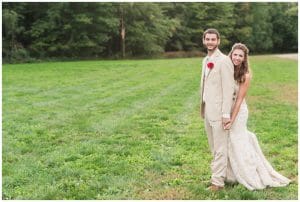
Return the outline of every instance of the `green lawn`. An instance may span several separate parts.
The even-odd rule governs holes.
[[[58,62],[31,64],[3,65],[3,103],[2,114],[3,118],[2,169],[2,199],[297,199],[298,194],[297,141],[297,61],[266,56],[252,56],[250,60],[253,73],[253,78],[247,100],[249,108],[249,130],[256,133],[262,148],[267,158],[280,173],[294,180],[288,187],[278,188],[270,188],[260,191],[249,191],[241,185],[228,185],[224,191],[213,193],[205,190],[210,181],[210,165],[211,157],[202,121],[199,116],[199,87],[201,72],[201,58],[181,59],[65,62]]]

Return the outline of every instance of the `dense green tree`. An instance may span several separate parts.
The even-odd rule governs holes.
[[[271,14],[272,18],[273,28],[272,34],[272,38],[274,46],[273,51],[276,52],[280,52],[297,51],[298,33],[298,8],[297,3],[274,3],[272,6]]]
[[[192,40],[193,36],[196,35],[201,38],[190,25],[190,19],[192,19],[198,12],[198,14],[202,11],[197,4],[182,3],[174,2],[175,3],[164,4],[162,5],[165,13],[166,13],[166,15],[173,19],[176,19],[178,23],[173,34],[167,42],[165,49],[167,51],[183,51],[181,50],[187,51],[191,50],[198,49],[200,44]],[[199,8],[194,8],[194,7],[198,7]],[[196,28],[199,29],[199,27]]]
[[[250,49],[251,50],[256,53],[261,52],[267,52],[268,50],[272,50],[273,46],[272,36],[272,32],[273,26],[271,20],[271,16],[270,12],[272,8],[270,3],[252,3],[251,6],[251,11],[253,16],[252,31],[250,38],[249,44],[248,45]]]
[[[111,57],[116,58],[136,56],[152,56],[167,51],[185,51],[200,50],[204,51],[202,43],[202,34],[205,29],[213,27],[218,29],[221,34],[221,49],[227,53],[234,42],[241,42],[247,44],[252,53],[271,52],[296,52],[298,47],[298,4],[294,2],[265,2],[261,3],[255,2],[227,3],[203,2],[191,2],[139,3],[135,2],[127,3],[81,2],[5,2],[2,7],[3,31],[3,62],[10,62],[26,60],[30,57],[35,58],[88,58]]]
[[[171,7],[166,7],[167,14],[174,18],[178,18],[180,25],[173,36],[167,44],[167,50],[183,50],[187,51],[192,50],[199,50],[202,46],[202,35],[205,29],[210,28],[218,28],[221,34],[222,43],[221,47],[227,47],[230,45],[230,41],[228,37],[232,31],[233,27],[233,3],[207,3],[199,2],[197,3],[173,3]]]
[[[18,20],[18,15],[15,11],[7,9],[4,9],[2,14],[3,24],[3,41],[4,53],[3,51],[4,56],[5,56],[9,55],[16,45],[16,37],[18,26],[17,28]]]
[[[111,30],[118,30],[118,18],[114,17],[113,6],[109,3],[98,3],[94,4],[86,3],[69,3],[65,2],[63,3],[51,3],[49,8],[43,17],[38,19],[33,25],[31,30],[29,32],[33,41],[30,47],[31,51],[36,54],[49,54],[50,56],[63,57],[96,57],[102,55],[106,52],[108,52],[106,48],[111,36],[112,38]]]
[[[239,43],[250,44],[253,30],[252,26],[253,22],[253,16],[251,10],[251,3],[247,2],[245,3],[236,3],[234,6],[233,16],[234,20],[233,30],[230,37],[231,39],[231,43]]]
[[[164,47],[167,41],[172,34],[176,27],[178,23],[176,19],[170,19],[164,15],[162,9],[159,4],[151,3],[128,3],[122,5],[124,12],[124,21],[126,29],[126,37],[125,41],[127,49],[128,55],[135,55],[156,54],[164,51]]]
[[[19,14],[14,10],[10,8],[7,8],[3,10],[2,15],[3,24],[2,25],[3,30],[2,37],[3,47],[2,49],[4,62],[7,62],[18,61],[28,57],[28,54],[26,50],[20,41],[20,39],[19,35],[23,32],[24,28],[19,22],[22,18],[23,16]]]

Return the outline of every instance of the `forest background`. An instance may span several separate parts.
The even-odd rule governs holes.
[[[3,32],[2,36],[3,42],[3,63],[32,62],[44,60],[112,59],[129,58],[191,57],[203,56],[202,34],[205,29],[212,27],[218,29],[221,34],[221,50],[226,53],[234,43],[239,42],[245,43],[249,47],[251,54],[282,53],[294,53],[298,51],[298,2],[263,2],[227,3],[190,2],[186,3],[179,2],[141,3],[137,2],[125,3],[117,2],[113,3],[93,2],[5,2],[3,6]]]

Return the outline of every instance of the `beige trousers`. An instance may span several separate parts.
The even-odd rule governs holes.
[[[208,138],[208,142],[213,156],[213,159],[211,163],[211,168],[212,172],[211,183],[218,186],[224,186],[224,182],[226,177],[226,171],[228,159],[228,147],[227,149],[228,141],[228,131],[223,129],[222,122],[223,121],[209,121],[206,117],[205,119],[205,127],[207,134]]]

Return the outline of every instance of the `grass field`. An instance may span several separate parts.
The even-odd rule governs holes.
[[[210,165],[211,157],[202,121],[199,116],[199,88],[202,58],[178,59],[112,61],[60,62],[32,64],[3,65],[3,103],[2,114],[3,118],[2,171],[2,199],[9,199],[225,199],[298,199],[297,136],[297,61],[266,56],[252,56],[250,60],[253,73],[253,78],[247,100],[250,114],[248,124],[249,130],[256,133],[264,153],[276,170],[294,181],[290,186],[281,188],[270,188],[260,191],[249,191],[241,185],[230,185],[223,191],[214,194],[206,190],[210,180]]]

